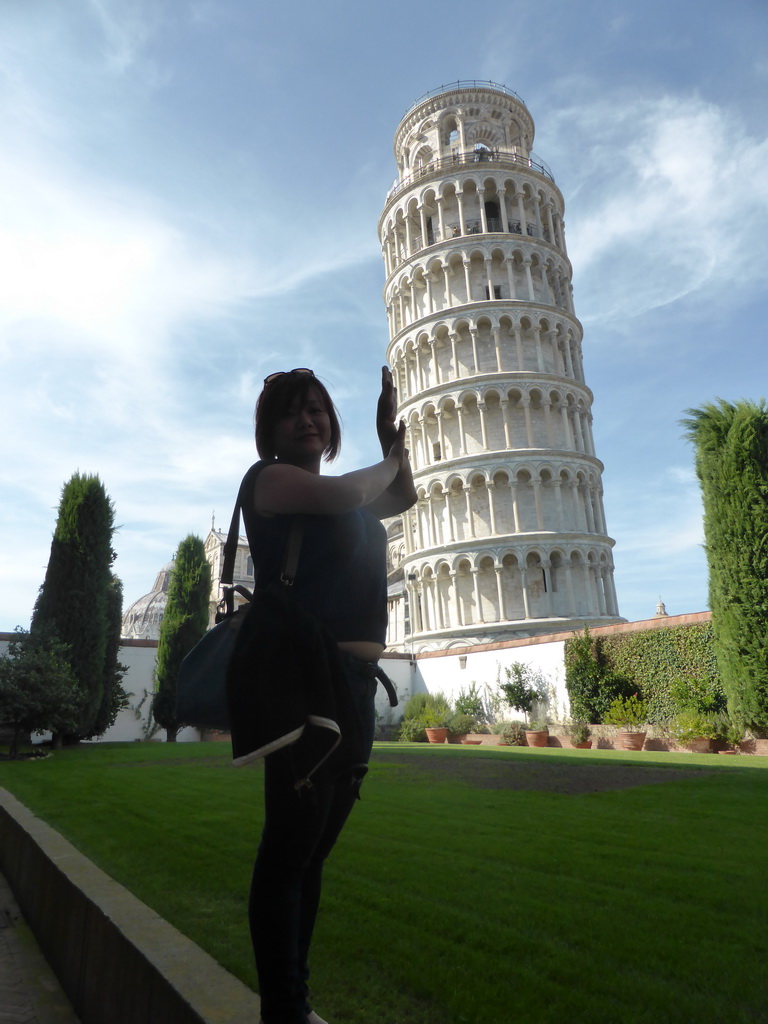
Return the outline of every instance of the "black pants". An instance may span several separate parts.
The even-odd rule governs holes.
[[[261,840],[254,867],[249,900],[249,921],[258,974],[263,1024],[305,1024],[310,1007],[308,1001],[308,954],[320,899],[323,866],[355,803],[360,788],[348,774],[337,778],[321,769],[313,778],[312,789],[296,792],[290,746],[267,756],[265,763],[265,817]],[[361,715],[366,742],[366,761],[370,754],[375,726],[374,694],[377,686],[370,664],[343,653],[342,658],[350,688]]]

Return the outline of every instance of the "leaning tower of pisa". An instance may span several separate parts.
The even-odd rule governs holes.
[[[390,337],[387,354],[399,390],[400,414],[406,421],[419,502],[391,532],[393,560],[403,568],[405,627],[393,645],[422,651],[520,637],[620,620],[613,580],[612,545],[603,513],[601,463],[595,455],[591,426],[592,394],[585,381],[581,354],[582,328],[573,308],[570,264],[565,245],[563,198],[547,166],[531,153],[535,124],[522,99],[502,85],[470,81],[442,87],[414,103],[400,122],[393,142],[399,174],[389,193],[378,225],[387,276],[384,291]]]

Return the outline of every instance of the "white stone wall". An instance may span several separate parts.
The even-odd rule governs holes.
[[[442,692],[454,700],[461,690],[469,690],[471,684],[495,686],[498,678],[505,679],[504,669],[514,662],[522,662],[543,674],[554,691],[554,700],[550,712],[555,721],[567,717],[569,704],[565,681],[564,650],[565,640],[577,633],[569,632],[531,639],[530,644],[523,640],[513,640],[477,648],[468,646],[423,654],[413,659],[393,651],[385,653],[381,665],[394,684],[400,700],[398,708],[390,710],[385,691],[379,686],[376,704],[381,723],[398,722],[408,697],[417,692]],[[132,692],[131,704],[135,709],[146,691],[151,692],[157,644],[152,642],[132,641],[120,649],[120,660],[129,667],[124,684],[127,691]],[[594,628],[593,635],[641,631],[676,627],[711,620],[710,611],[676,616],[657,616],[651,619]],[[130,741],[144,738],[147,698],[138,718],[134,710],[124,711],[102,741]],[[198,730],[186,729],[178,736],[181,741],[199,740]],[[0,634],[0,656],[4,653],[13,634]],[[156,738],[162,741],[165,733],[161,731]]]
[[[564,641],[490,651],[474,651],[466,649],[464,668],[461,655],[451,652],[440,652],[435,656],[413,660],[401,655],[385,655],[380,664],[395,686],[399,699],[398,708],[390,708],[385,690],[379,685],[376,698],[376,708],[379,721],[385,725],[399,721],[405,704],[411,695],[418,692],[443,692],[453,700],[463,688],[468,690],[471,682],[493,684],[504,667],[514,661],[522,661],[543,672],[556,688],[560,707],[567,701],[564,678],[563,655]],[[124,687],[130,694],[130,708],[120,713],[114,725],[101,737],[93,742],[133,742],[147,739],[147,713],[151,699],[153,674],[157,651],[157,643],[135,640],[120,649],[119,660],[129,668],[124,678]],[[178,742],[200,741],[200,732],[192,727],[179,731]],[[165,741],[165,730],[159,730],[151,738],[156,741]],[[7,650],[7,639],[0,639],[0,656]],[[50,733],[34,737],[34,742],[42,742],[50,738]]]
[[[553,721],[562,721],[568,716],[569,703],[565,682],[564,653],[564,639],[550,642],[484,651],[467,650],[466,655],[443,651],[437,656],[424,657],[417,661],[417,692],[441,692],[454,701],[462,690],[468,692],[473,681],[480,691],[485,685],[495,691],[498,680],[505,681],[505,668],[516,662],[522,662],[543,675],[554,693],[548,713]],[[508,712],[507,718],[522,718],[519,713]]]

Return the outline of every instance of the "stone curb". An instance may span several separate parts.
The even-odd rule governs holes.
[[[259,1019],[259,998],[186,937],[83,856],[70,843],[6,791],[0,788],[0,867],[31,930],[83,1024],[252,1024]]]

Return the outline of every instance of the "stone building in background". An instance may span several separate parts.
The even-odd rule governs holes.
[[[419,503],[390,527],[390,647],[417,651],[480,643],[621,621],[614,587],[612,549],[603,511],[602,464],[596,456],[592,434],[592,397],[582,366],[582,327],[575,314],[564,227],[564,200],[548,167],[531,152],[535,125],[523,101],[506,87],[487,82],[459,82],[426,95],[408,110],[396,130],[394,148],[399,174],[387,196],[378,227],[386,274],[384,292],[390,339],[386,354],[399,390],[399,413],[406,421]]]

